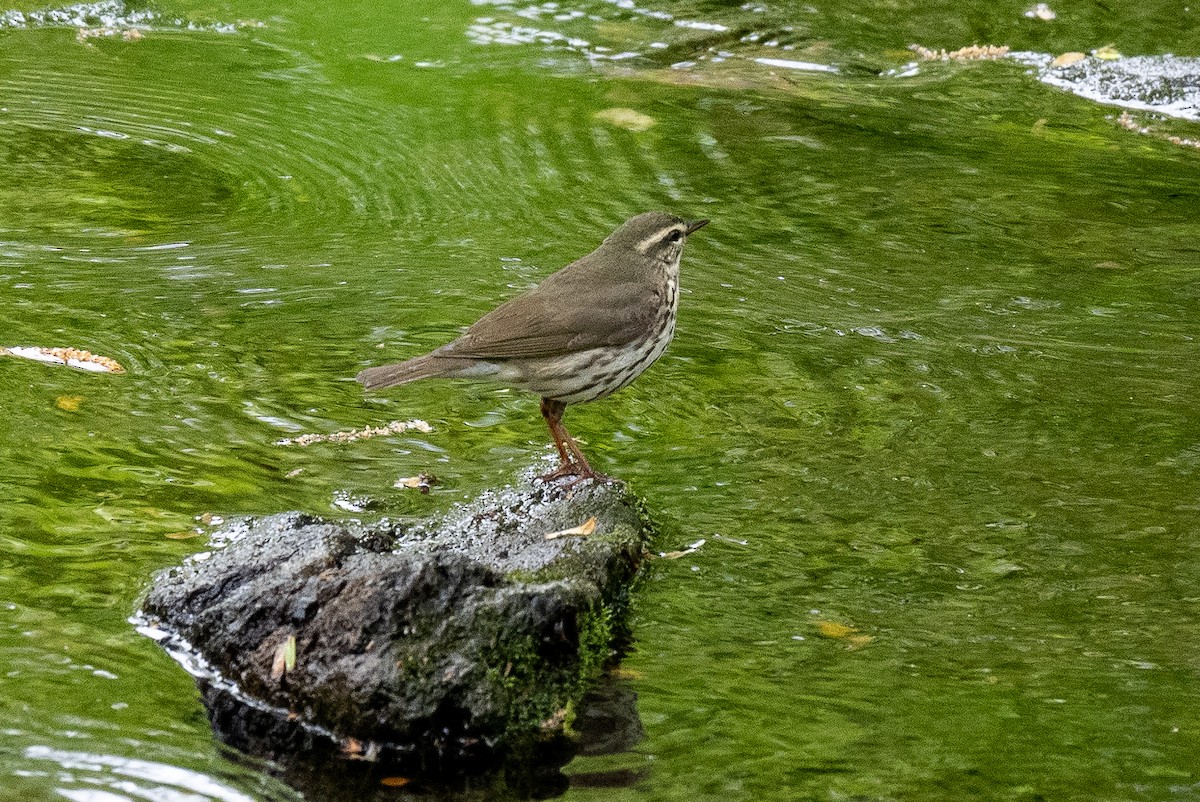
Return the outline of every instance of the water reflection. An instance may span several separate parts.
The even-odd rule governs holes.
[[[55,793],[74,802],[134,802],[139,799],[154,802],[209,801],[215,802],[259,802],[258,798],[247,795],[204,774],[162,763],[113,755],[64,750],[44,745],[26,747],[23,756],[33,767],[44,761],[53,762],[59,769],[44,772],[56,782]]]

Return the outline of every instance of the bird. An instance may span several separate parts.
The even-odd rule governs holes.
[[[562,422],[566,406],[602,399],[627,386],[663,354],[674,335],[679,301],[680,262],[686,239],[709,222],[706,218],[688,221],[668,213],[653,211],[630,217],[591,252],[550,275],[537,286],[506,301],[477,320],[460,337],[428,353],[397,363],[363,369],[355,378],[369,392],[430,378],[481,379],[540,395],[540,409],[560,457],[559,467],[540,477],[545,482],[573,476],[572,485],[590,479],[610,482],[610,478],[594,470]]]

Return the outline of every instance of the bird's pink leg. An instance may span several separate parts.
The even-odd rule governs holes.
[[[560,467],[540,478],[547,482],[567,476],[578,477],[573,484],[589,479],[608,481],[609,477],[597,472],[592,469],[576,443],[563,424],[562,419],[566,404],[560,401],[543,398],[541,402],[541,412],[550,430],[560,457]]]

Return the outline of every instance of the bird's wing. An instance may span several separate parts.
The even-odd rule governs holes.
[[[565,269],[550,277],[538,287],[508,301],[482,317],[461,337],[438,350],[438,356],[487,359],[552,357],[608,345],[620,345],[635,339],[652,326],[657,303],[645,283],[607,281],[597,288],[586,275]]]

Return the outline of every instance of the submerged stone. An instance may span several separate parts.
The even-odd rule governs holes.
[[[497,766],[517,754],[564,762],[571,756],[564,739],[576,707],[623,635],[627,595],[650,531],[638,502],[619,487],[588,484],[567,493],[556,487],[531,486],[488,493],[438,519],[361,525],[290,513],[234,523],[214,544],[214,550],[157,575],[136,621],[196,676],[217,735],[242,750],[277,760],[350,757],[394,765],[417,775],[447,775]],[[548,533],[590,530],[591,535],[547,538]]]
[[[1190,120],[1200,119],[1200,58],[1178,56],[1162,55],[1109,58],[1097,57],[1076,59],[1060,64],[1043,64],[1040,76],[1042,81],[1099,102],[1135,109],[1150,111]]]

